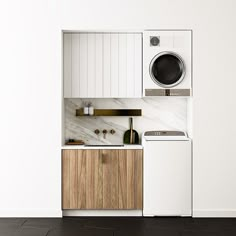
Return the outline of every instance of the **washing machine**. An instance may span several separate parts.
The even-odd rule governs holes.
[[[191,96],[192,92],[192,30],[181,30],[175,31],[159,30],[157,31],[144,31],[143,34],[143,96]]]
[[[192,208],[191,202],[192,196],[192,189],[191,185],[192,181],[191,166],[191,141],[185,132],[177,131],[148,131],[143,133],[142,140],[144,157],[143,168],[143,216],[191,216]]]

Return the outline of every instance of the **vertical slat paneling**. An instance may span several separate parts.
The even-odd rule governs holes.
[[[95,53],[95,34],[89,33],[88,36],[88,97],[93,98],[95,94],[95,85],[96,87],[95,80],[95,66],[96,68],[95,61],[96,60]]]
[[[119,97],[119,34],[111,34],[111,97]]]
[[[64,97],[113,97],[142,97],[142,34],[122,33],[113,34],[107,33],[79,33],[75,34],[71,34],[71,50],[70,47],[70,34],[64,34]]]
[[[119,97],[123,97],[122,98],[126,97],[127,93],[127,81],[126,83],[127,77],[127,34],[123,33],[120,33],[119,36]]]
[[[72,67],[71,54],[72,50],[71,46],[71,34],[67,33],[65,33],[63,37],[63,72],[64,90],[64,97],[66,98],[70,98],[72,95],[72,91],[71,82],[72,78],[71,73],[71,65]]]
[[[95,48],[95,58],[96,56],[95,69],[96,73],[95,74],[95,92],[94,97],[103,97],[103,34],[96,34],[95,37],[96,37],[95,39],[96,43]]]
[[[72,81],[71,85],[72,89],[72,97],[80,97],[80,60],[80,34],[72,34],[72,65],[71,69],[72,77]]]
[[[87,97],[88,95],[88,34],[84,33],[81,33],[80,36],[80,61],[79,59],[80,65],[79,64],[80,70],[79,79],[80,83],[80,97]]]
[[[142,97],[142,34],[135,34],[135,41],[134,43],[135,47],[134,51],[135,50],[135,82],[134,84],[135,88],[134,92],[135,91],[134,97]]]
[[[134,40],[135,38],[135,34],[127,34],[127,81],[126,79],[127,87],[127,97],[134,97],[135,93],[135,85],[134,87],[135,81],[135,63],[134,65],[135,59],[135,51],[134,53],[135,48],[135,44]]]
[[[111,97],[111,34],[107,33],[106,32],[103,36],[103,97]]]

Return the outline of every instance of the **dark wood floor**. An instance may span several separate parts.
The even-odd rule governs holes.
[[[118,217],[100,218],[92,217],[84,217],[80,218],[73,218],[53,219],[49,218],[37,219],[24,219],[0,218],[0,236],[141,236],[145,235],[150,236],[227,236],[236,236],[236,219],[209,219],[175,218],[136,218],[134,217],[130,218]]]

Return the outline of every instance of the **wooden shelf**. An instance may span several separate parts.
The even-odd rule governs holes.
[[[142,110],[140,109],[94,109],[94,115],[85,115],[83,112],[83,108],[79,108],[81,109],[76,109],[76,116],[86,116],[90,117],[95,116],[142,116]]]

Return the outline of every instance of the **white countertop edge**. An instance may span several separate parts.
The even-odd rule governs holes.
[[[141,145],[132,145],[116,146],[106,146],[90,147],[82,145],[64,145],[60,148],[63,150],[70,149],[143,149],[143,146]]]

